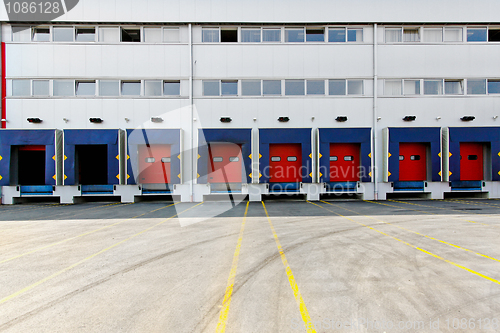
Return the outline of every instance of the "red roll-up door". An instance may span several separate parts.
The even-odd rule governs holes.
[[[427,175],[426,150],[426,145],[423,143],[400,143],[399,148],[399,181],[422,181],[426,180]]]
[[[171,178],[171,145],[159,145],[142,145],[138,147],[139,151],[139,173],[138,182],[142,184],[165,184],[170,182]]]
[[[360,155],[360,144],[352,143],[332,143],[330,146],[330,182],[338,182],[359,181]]]
[[[207,178],[209,183],[242,183],[242,158],[241,145],[232,143],[210,143],[209,146],[208,171],[208,176]]]
[[[269,144],[270,168],[270,182],[301,182],[302,180],[301,170],[302,162],[302,156],[301,144]]]
[[[460,145],[460,154],[461,158],[460,163],[460,180],[483,180],[483,144],[479,143],[462,142]]]

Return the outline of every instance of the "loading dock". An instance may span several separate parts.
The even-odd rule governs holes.
[[[324,195],[331,194],[339,195],[345,193],[351,195],[358,194],[365,199],[373,199],[373,183],[371,183],[371,128],[319,128],[317,137],[318,143],[318,160],[319,170],[318,175],[319,181],[322,185],[321,193]]]
[[[260,168],[259,183],[269,183],[269,193],[275,194],[290,193],[296,193],[307,194],[302,188],[302,183],[312,183],[313,175],[313,159],[311,143],[311,138],[312,130],[309,128],[289,128],[285,129],[259,129],[259,147],[260,159],[259,170]]]
[[[181,129],[139,129],[127,129],[126,133],[126,148],[123,160],[126,161],[125,183],[129,185],[138,185],[138,192],[129,192],[132,202],[134,196],[141,195],[174,195],[175,185],[181,184]],[[132,186],[129,190],[137,188]]]
[[[56,156],[56,138],[60,136],[60,132],[53,130],[2,130],[0,133],[0,186],[30,185],[31,186],[56,185],[56,168],[58,156]]]
[[[208,172],[207,178],[209,183],[217,184],[218,183],[238,183],[242,181],[242,159],[241,146],[240,144],[226,143],[209,143],[208,146],[209,155],[207,168]]]
[[[441,161],[442,151],[441,128],[435,127],[415,127],[413,128],[387,128],[383,129],[383,175],[384,181],[391,187],[386,187],[385,184],[381,184],[381,191],[379,198],[384,199],[387,193],[398,193],[394,195],[406,195],[403,193],[412,193],[426,197],[431,197],[435,199],[442,199],[445,192],[450,190],[448,184],[442,182],[442,170]]]
[[[252,175],[251,162],[252,154],[251,150],[252,134],[251,129],[200,129],[198,133],[198,155],[197,172],[198,176],[197,183],[201,186],[209,186],[209,194],[218,194],[239,193],[243,195],[247,194],[246,185],[252,183]]]
[[[119,183],[119,151],[118,147],[119,135],[119,130],[97,129],[92,130],[88,129],[71,129],[64,131],[64,185],[77,186],[82,195],[113,195],[114,191],[114,185]]]
[[[500,127],[479,127],[475,128],[465,127],[450,127],[445,130],[443,137],[444,142],[448,144],[449,150],[444,161],[446,173],[450,182],[452,191],[457,192],[481,192],[487,196],[492,192],[496,193],[500,179]]]
[[[302,165],[302,161],[301,144],[269,144],[269,181],[271,184],[276,183],[300,183],[302,180],[301,170],[300,169]]]

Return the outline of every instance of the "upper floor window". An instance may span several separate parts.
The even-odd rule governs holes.
[[[31,27],[27,26],[14,26],[13,29],[13,33],[12,40],[15,42],[27,42],[31,41],[32,38],[31,33]]]
[[[223,43],[230,42],[234,43],[238,42],[238,29],[236,28],[221,28],[220,35],[220,41]]]
[[[263,28],[262,31],[262,41],[265,42],[281,42],[281,29],[279,28]]]
[[[50,28],[48,27],[36,27],[34,28],[33,29],[32,36],[32,40],[38,42],[45,42],[50,41]]]
[[[306,28],[306,42],[323,42],[325,41],[324,34],[325,36],[325,32],[324,28]]]
[[[241,31],[241,41],[244,42],[261,42],[261,29],[259,28],[242,28]]]
[[[467,81],[467,94],[471,95],[480,94],[486,94],[486,79],[470,79],[468,80]]]
[[[99,42],[110,43],[116,43],[120,41],[120,31],[119,27],[100,27],[99,30]]]
[[[286,28],[285,31],[285,42],[304,42],[305,32],[304,33],[304,28]]]
[[[53,27],[53,41],[58,42],[73,42],[74,40],[74,28],[72,27]]]
[[[76,41],[79,42],[95,42],[96,40],[96,28],[94,27],[83,27],[79,28],[76,28]]]
[[[202,42],[219,42],[220,40],[220,29],[218,28],[202,28]]]
[[[463,29],[461,28],[449,27],[445,27],[444,30],[444,41],[447,42],[462,42],[463,40]]]
[[[141,42],[141,29],[138,27],[130,27],[132,28],[121,27],[121,41],[124,42]]]
[[[467,41],[470,42],[478,42],[487,41],[487,28],[468,28],[467,31]]]
[[[405,28],[407,27],[403,28],[403,42],[419,42],[420,40],[420,29],[418,28]]]

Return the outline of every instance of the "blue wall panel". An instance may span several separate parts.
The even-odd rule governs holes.
[[[75,145],[101,145],[105,144],[108,146],[107,152],[108,156],[107,160],[108,166],[108,184],[118,184],[120,180],[116,177],[119,173],[119,161],[116,157],[119,155],[118,144],[118,137],[119,131],[114,129],[105,130],[105,129],[72,129],[68,130],[64,130],[64,154],[66,157],[64,163],[64,173],[66,177],[64,184],[67,185],[76,185],[77,183],[75,176]]]
[[[208,147],[207,143],[216,142],[223,142],[241,144],[243,161],[242,168],[242,183],[251,183],[252,180],[250,175],[252,171],[251,166],[251,129],[200,129],[198,133],[199,137],[198,150],[199,157],[197,165],[199,174],[198,183],[203,184],[207,184],[208,160]]]
[[[450,176],[450,181],[456,181],[460,180],[460,142],[474,142],[489,143],[491,146],[492,178],[493,181],[500,181],[500,127],[477,127],[473,128],[461,127],[453,127],[449,129],[449,148],[452,155],[449,159],[449,166],[452,173]]]
[[[439,173],[441,172],[441,159],[439,155],[441,147],[441,129],[437,127],[418,127],[416,128],[389,128],[389,153],[392,155],[389,158],[389,171],[391,174],[388,179],[390,182],[399,181],[399,144],[402,142],[411,142],[426,143],[430,145],[432,181],[441,181],[441,177]]]
[[[259,180],[260,183],[269,183],[269,144],[292,143],[297,144],[301,144],[302,154],[302,167],[301,174],[303,183],[311,183],[312,179],[311,174],[313,170],[312,167],[312,157],[311,136],[312,128],[288,128],[284,129],[259,129],[259,152],[262,156],[260,159],[259,168],[261,176]]]
[[[330,154],[330,143],[360,143],[361,165],[364,174],[361,178],[361,182],[370,182],[371,180],[370,174],[371,170],[371,160],[370,156],[371,150],[371,128],[319,128],[319,151],[322,156],[319,160],[320,171],[321,173],[320,182],[330,182],[330,162],[329,158]]]
[[[155,144],[160,144],[171,145],[171,175],[170,184],[179,184],[181,180],[179,176],[181,174],[180,145],[180,129],[127,129],[127,140],[128,144],[127,149],[127,153],[130,157],[127,161],[127,168],[129,177],[127,180],[127,184],[136,184],[136,177],[138,174],[138,145]]]
[[[0,163],[0,186],[7,186],[11,185],[10,175],[11,153],[11,146],[28,145],[44,145],[46,150],[45,177],[45,185],[56,185],[55,177],[56,163],[53,158],[55,155],[55,130],[0,130],[0,154],[1,158]]]

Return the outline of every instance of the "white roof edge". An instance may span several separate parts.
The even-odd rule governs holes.
[[[412,2],[404,0],[258,0],[143,0],[79,0],[78,4],[69,12],[55,20],[55,22],[95,23],[177,23],[181,24],[192,23],[236,23],[275,24],[290,23],[294,24],[319,23],[362,23],[366,24],[379,23],[424,23],[500,23],[500,0],[421,0]],[[5,22],[9,21],[5,6],[0,6],[0,21]]]

